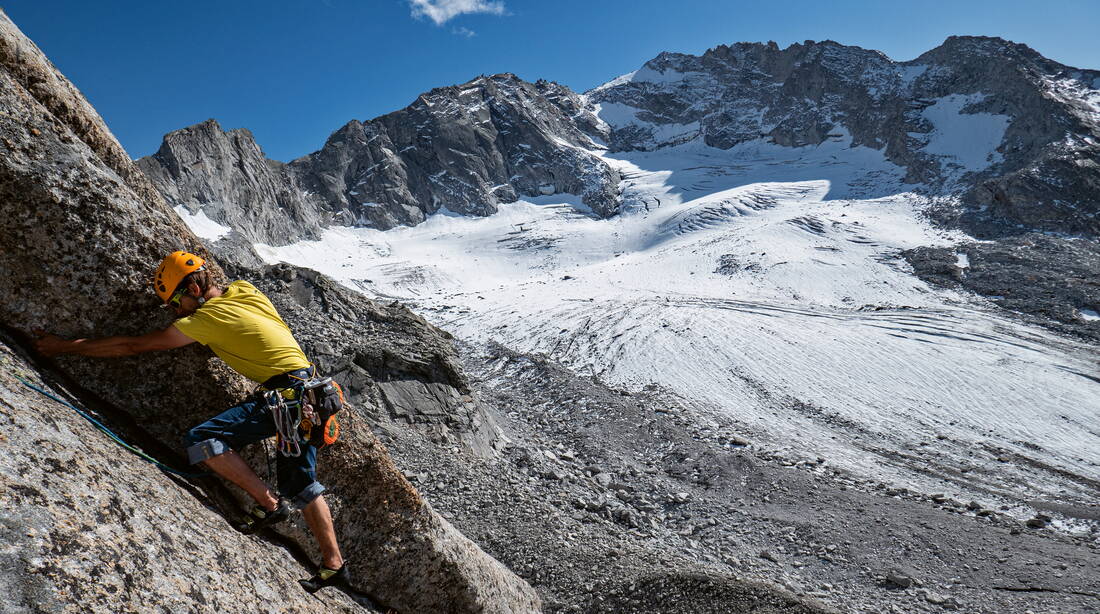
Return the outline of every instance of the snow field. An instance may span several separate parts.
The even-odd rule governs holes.
[[[963,113],[967,107],[982,102],[985,98],[985,94],[959,95],[955,94],[938,99],[922,111],[922,116],[932,124],[933,130],[929,133],[908,133],[913,137],[925,142],[922,151],[940,157],[946,174],[958,177],[968,172],[978,172],[1002,161],[1002,155],[995,150],[1001,144],[1010,121],[1009,116],[986,113]]]
[[[231,232],[231,228],[211,220],[201,208],[196,214],[192,214],[184,207],[181,205],[174,208],[176,212],[184,221],[196,236],[212,242],[217,240]]]

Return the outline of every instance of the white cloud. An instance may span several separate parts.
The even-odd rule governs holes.
[[[460,26],[452,29],[452,33],[456,35],[463,36],[467,38],[471,38],[476,36],[476,32],[465,27]]]
[[[505,7],[503,2],[490,0],[409,0],[414,18],[426,17],[430,19],[437,25],[441,25],[458,15],[482,13],[499,15],[505,14]]]

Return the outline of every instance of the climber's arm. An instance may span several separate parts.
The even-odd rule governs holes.
[[[76,354],[93,357],[116,357],[129,356],[152,351],[166,350],[184,346],[195,341],[181,332],[174,325],[164,329],[137,336],[115,336],[96,339],[83,339],[67,340],[52,334],[47,334],[42,331],[35,331],[40,336],[35,343],[37,351],[47,356],[54,356],[62,354]]]

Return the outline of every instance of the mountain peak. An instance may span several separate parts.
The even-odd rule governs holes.
[[[965,60],[981,58],[993,58],[1006,59],[1010,61],[1037,61],[1043,63],[1056,64],[1025,44],[1018,43],[994,36],[966,35],[954,35],[948,37],[942,44],[921,55],[918,59],[925,58],[937,60],[946,63],[957,63],[960,59]]]
[[[238,128],[226,131],[215,118],[211,118],[201,122],[170,132],[163,137],[162,148],[166,143],[184,140],[189,141],[199,139],[211,140],[225,138],[240,138],[255,144],[254,136],[248,128]]]
[[[343,222],[383,228],[417,224],[442,207],[459,214],[486,215],[523,196],[565,192],[582,195],[586,204],[603,217],[616,211],[617,180],[607,164],[593,157],[592,150],[651,150],[697,140],[720,150],[755,141],[786,147],[815,146],[850,139],[850,146],[880,150],[889,162],[905,170],[905,181],[936,191],[964,190],[1035,163],[1036,156],[1062,140],[1066,126],[1087,123],[1087,99],[1064,113],[1050,107],[1044,86],[1064,68],[1021,45],[995,37],[954,35],[913,62],[895,62],[880,52],[829,40],[805,40],[782,48],[775,41],[722,44],[699,55],[662,51],[637,70],[578,96],[566,87],[541,79],[533,83],[509,72],[477,76],[463,83],[437,88],[420,95],[409,107],[366,122],[352,121],[332,134],[322,150],[294,161],[288,194],[297,190],[324,203],[326,215],[340,215]],[[200,139],[191,149],[242,152],[243,137]],[[965,128],[983,136],[980,153],[942,135],[961,133]],[[1035,193],[1034,186],[995,191],[1000,199]],[[185,130],[221,135],[218,123],[210,120]],[[1058,168],[1046,174],[1068,183],[1073,168]],[[1073,189],[1075,203],[1094,191],[1084,184]]]

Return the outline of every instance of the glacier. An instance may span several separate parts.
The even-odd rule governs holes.
[[[474,344],[502,343],[519,351],[544,354],[575,371],[628,390],[657,386],[682,400],[700,415],[732,417],[753,444],[790,463],[828,459],[816,469],[926,492],[946,492],[956,497],[997,497],[1005,508],[1025,518],[1031,498],[1076,499],[1092,496],[1088,483],[1100,479],[1100,431],[1094,347],[1017,320],[977,296],[927,285],[913,276],[900,251],[923,245],[951,247],[972,238],[936,227],[922,214],[932,201],[901,181],[905,172],[872,149],[851,146],[850,137],[841,128],[822,145],[790,148],[755,140],[724,151],[695,142],[648,152],[595,152],[624,177],[622,214],[609,219],[596,219],[575,195],[559,194],[524,199],[483,218],[434,215],[420,225],[389,230],[342,227],[327,228],[321,239],[279,247],[255,245],[268,263],[283,261],[315,269],[374,297],[405,301],[437,325]]]

